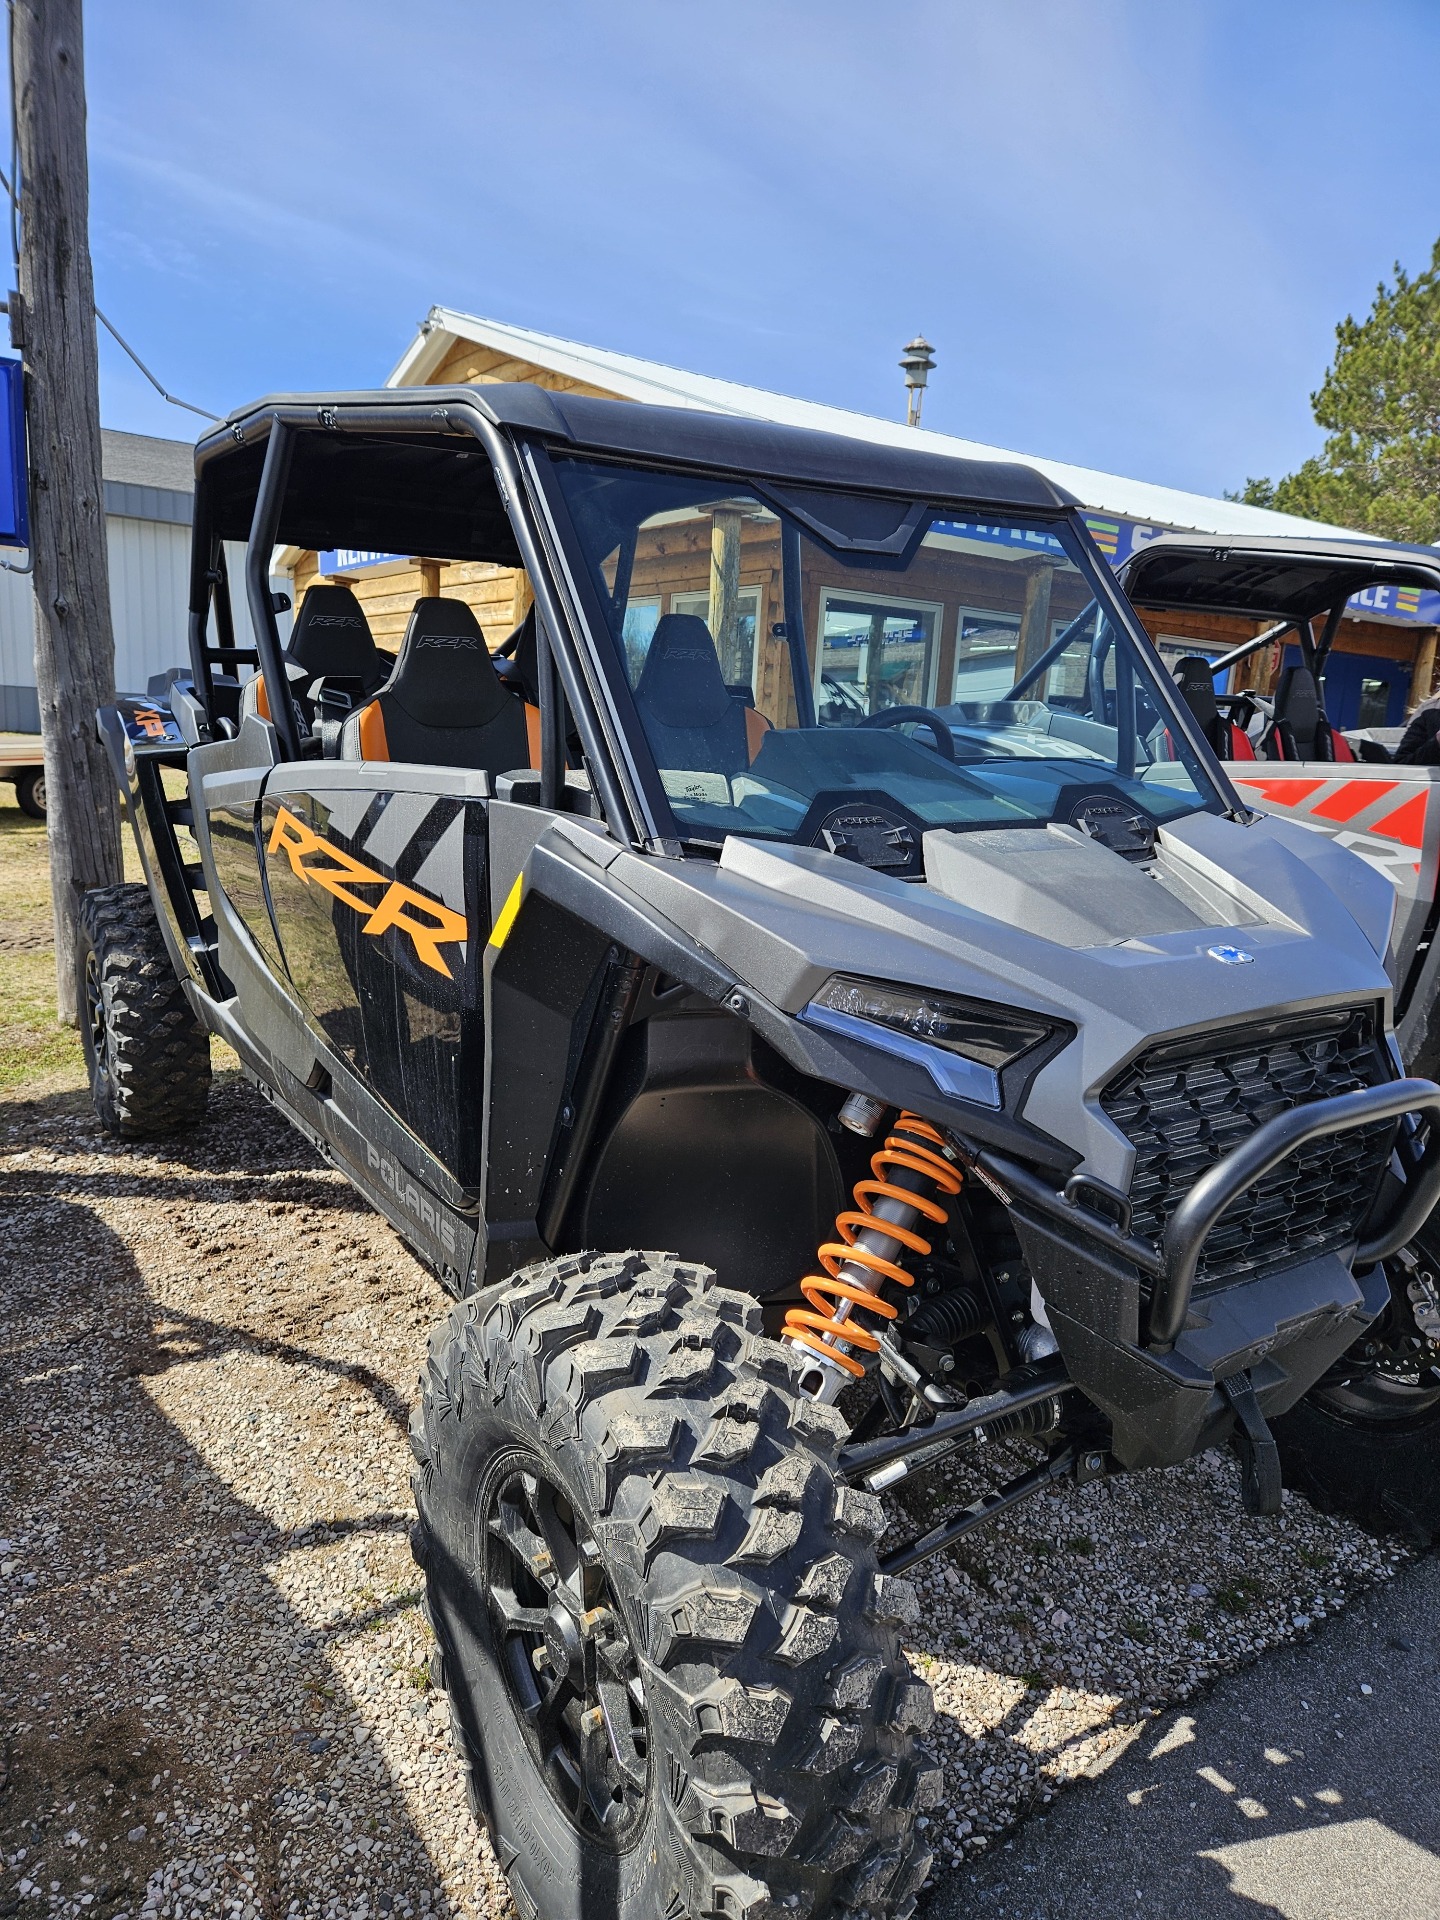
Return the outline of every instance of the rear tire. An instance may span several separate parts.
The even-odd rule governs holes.
[[[206,1110],[211,1076],[208,1034],[197,1020],[171,962],[148,891],[141,885],[127,884],[89,892],[82,901],[77,959],[77,992],[83,1048],[95,1110],[108,1131],[123,1138],[158,1137],[199,1124]]]
[[[43,767],[23,769],[14,779],[17,803],[21,811],[33,818],[43,820],[47,818],[46,787],[44,771]]]
[[[662,1920],[662,1916],[907,1918],[931,1862],[915,1819],[940,1793],[939,1769],[913,1738],[933,1714],[929,1688],[908,1670],[897,1629],[916,1609],[912,1588],[877,1571],[878,1501],[839,1482],[834,1460],[844,1423],[799,1392],[790,1356],[763,1335],[757,1303],[718,1285],[709,1270],[657,1254],[585,1254],[528,1268],[496,1295],[459,1303],[433,1338],[412,1434],[418,1519],[414,1540],[439,1651],[432,1671],[446,1691],[474,1812],[489,1834],[526,1920]]]

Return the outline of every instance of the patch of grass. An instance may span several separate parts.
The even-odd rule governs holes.
[[[0,805],[0,1100],[84,1091],[86,1082],[78,1035],[58,1024],[47,837],[44,823],[30,819],[14,805]]]
[[[1216,1605],[1224,1611],[1233,1615],[1239,1615],[1249,1611],[1264,1594],[1265,1590],[1262,1582],[1249,1575],[1239,1575],[1230,1585],[1217,1589],[1215,1596]]]
[[[1201,1621],[1192,1621],[1187,1624],[1185,1631],[1190,1638],[1197,1641],[1204,1641],[1207,1637],[1207,1629]]]
[[[1086,1557],[1095,1551],[1095,1541],[1090,1536],[1078,1535],[1066,1539],[1064,1543],[1067,1550]]]
[[[84,1090],[86,1079],[78,1034],[57,1024],[55,996],[55,966],[52,950],[0,952],[0,1099]]]
[[[1154,1637],[1152,1629],[1148,1622],[1138,1617],[1129,1617],[1124,1623],[1124,1630],[1128,1638],[1140,1644],[1149,1644]]]
[[[14,805],[0,803],[0,1101],[40,1099],[55,1095],[86,1095],[86,1077],[78,1034],[58,1024],[47,832],[44,823],[30,819]],[[125,879],[143,879],[133,834],[122,833]],[[239,1065],[230,1049],[218,1041],[212,1043],[212,1066],[217,1073]],[[167,787],[178,792],[177,777],[167,773]]]
[[[1320,1549],[1306,1548],[1301,1550],[1300,1557],[1304,1564],[1313,1569],[1321,1570],[1328,1569],[1333,1563],[1333,1553]]]
[[[51,918],[48,843],[45,825],[22,813],[17,806],[0,804],[0,944],[7,950],[52,946],[53,936]]]

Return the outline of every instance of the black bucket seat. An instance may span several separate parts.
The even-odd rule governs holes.
[[[302,728],[311,729],[322,688],[357,704],[372,695],[385,680],[393,662],[377,648],[362,606],[349,586],[314,585],[304,594],[288,645],[281,654]],[[251,712],[270,719],[268,692],[259,673],[242,690],[241,715]]]
[[[659,617],[635,691],[636,704],[657,763],[663,768],[735,774],[747,769],[751,759],[744,706],[727,688],[708,624],[697,615],[670,613]]]
[[[1185,656],[1177,664],[1174,677],[1180,694],[1215,753],[1221,760],[1254,759],[1254,749],[1245,730],[1221,711],[1214,688],[1213,668],[1203,656]]]
[[[1355,756],[1347,741],[1329,725],[1315,673],[1303,664],[1284,668],[1275,694],[1272,722],[1262,744],[1266,756],[1274,759],[1327,762],[1354,760]]]

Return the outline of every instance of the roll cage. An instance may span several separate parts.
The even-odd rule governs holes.
[[[680,853],[680,837],[615,650],[598,642],[606,626],[593,584],[582,565],[553,470],[552,450],[748,482],[787,511],[785,609],[801,723],[814,723],[813,691],[805,640],[791,586],[802,518],[814,532],[814,514],[793,505],[797,495],[822,516],[828,491],[884,494],[979,515],[997,511],[1067,530],[1090,589],[1115,628],[1123,631],[1154,668],[1170,727],[1186,741],[1223,811],[1244,818],[1246,810],[1169,680],[1141,623],[1115,585],[1070,496],[1024,466],[954,459],[750,421],[519,388],[444,388],[328,396],[277,396],[240,411],[197,447],[196,533],[190,595],[190,643],[195,686],[214,729],[237,724],[239,669],[254,664],[263,675],[283,759],[300,760],[317,750],[302,734],[288,694],[269,558],[279,544],[321,549],[338,543],[377,551],[434,553],[525,568],[536,598],[542,746],[538,799],[554,807],[564,788],[565,732],[574,727],[600,810],[618,840],[634,848]],[[246,543],[245,594],[256,642],[253,650],[236,646],[224,553],[225,541]]]

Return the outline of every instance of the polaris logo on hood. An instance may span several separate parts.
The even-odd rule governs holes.
[[[1254,958],[1252,954],[1232,945],[1212,946],[1206,949],[1207,955],[1220,963],[1232,966],[1253,963]]]

